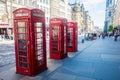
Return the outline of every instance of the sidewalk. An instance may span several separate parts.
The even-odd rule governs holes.
[[[0,44],[10,44],[14,43],[14,40],[0,40]]]
[[[78,52],[74,53],[69,53],[68,55],[69,57],[62,60],[48,59],[47,58],[47,62],[48,70],[45,71],[41,73],[34,77],[25,76],[25,75],[16,74],[15,71],[15,66],[14,64],[11,66],[7,68],[1,68],[0,75],[1,80],[3,79],[4,80],[120,80],[120,41],[115,42],[113,38],[107,38],[103,39],[99,39],[92,41],[85,41],[85,43],[81,43],[81,42],[80,38],[78,44],[79,44],[78,48]]]
[[[4,65],[8,65],[14,63],[15,61],[15,56],[14,45],[14,41],[12,40],[4,40],[0,41],[0,68],[4,66]],[[1,70],[0,69],[0,71],[1,71]]]

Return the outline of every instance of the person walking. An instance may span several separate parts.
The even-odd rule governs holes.
[[[117,41],[117,39],[119,35],[119,31],[117,29],[114,33],[114,41]]]
[[[105,37],[105,33],[102,33],[102,39],[106,38]]]

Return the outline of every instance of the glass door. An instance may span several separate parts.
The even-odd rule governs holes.
[[[52,41],[51,39],[52,52],[54,54],[58,54],[58,47],[59,49],[58,44],[58,38],[59,32],[58,34],[59,26],[52,26]]]
[[[17,49],[17,51],[18,55],[17,53],[18,57],[18,66],[22,68],[27,68],[29,67],[28,63],[29,65],[28,60],[28,42],[29,44],[28,40],[29,36],[28,38],[29,34],[29,33],[28,29],[29,31],[28,26],[28,21],[18,21],[16,24],[16,32],[17,46],[18,51]]]

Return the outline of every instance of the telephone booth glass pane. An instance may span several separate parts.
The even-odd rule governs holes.
[[[64,26],[64,53],[66,53],[66,26]]]
[[[52,40],[58,40],[58,26],[53,26],[52,29]]]
[[[21,34],[19,32],[18,36],[18,39],[26,39],[26,35],[25,34]]]
[[[19,48],[19,50],[26,50],[27,49],[26,45],[20,45]]]
[[[37,33],[37,35],[36,35],[38,39],[42,39],[43,38],[43,34],[41,33]]]
[[[68,47],[72,47],[73,46],[72,43],[72,39],[73,29],[72,28],[68,28],[67,31],[68,32],[67,35],[67,41],[68,41],[67,45]]]
[[[18,33],[25,33],[25,28],[21,28],[23,27],[19,28],[21,27],[18,28]]]
[[[42,59],[44,59],[43,54],[43,32],[42,23],[40,22],[36,22],[35,24],[36,28],[35,26],[35,31],[36,35],[35,33],[36,41],[36,50],[38,63],[39,66],[42,65],[44,60]]]
[[[25,22],[19,22],[17,23],[18,27],[25,27]]]
[[[37,32],[42,32],[42,28],[41,27],[37,27],[39,28],[36,28]]]
[[[26,44],[26,40],[18,40],[18,43],[21,44]]]
[[[27,56],[27,53],[25,52],[19,51],[19,55],[22,56]]]

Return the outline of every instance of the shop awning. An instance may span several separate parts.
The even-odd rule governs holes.
[[[0,24],[0,28],[13,28],[13,26],[9,26],[8,24]]]

